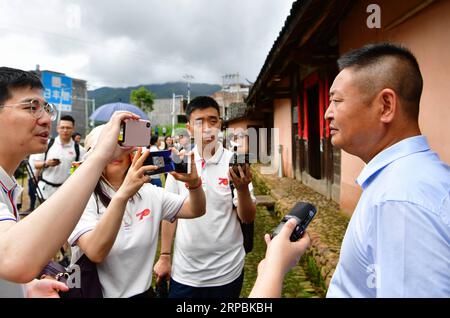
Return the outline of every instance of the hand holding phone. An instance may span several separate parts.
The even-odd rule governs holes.
[[[146,172],[146,175],[152,175],[166,173],[173,171],[175,170],[174,164],[171,158],[171,151],[169,150],[163,150],[161,151],[150,151],[150,152],[144,163],[144,165],[152,165],[158,167],[158,169],[153,171]]]
[[[185,173],[180,173],[175,171],[170,173],[176,180],[181,181],[187,183],[190,188],[194,188],[198,185],[199,181],[199,177],[197,171],[194,156],[194,152],[190,152],[185,155],[185,159],[188,159],[187,166],[187,172]]]
[[[130,198],[146,183],[147,183],[149,178],[145,176],[147,172],[150,172],[156,169],[157,167],[150,165],[144,165],[145,162],[149,155],[149,151],[142,152],[140,147],[136,152],[133,157],[132,162],[128,170],[124,180],[122,184],[117,191],[117,193],[126,198]]]
[[[172,151],[171,158],[174,164],[174,171],[180,173],[188,173],[189,167],[189,156],[185,153],[187,152],[183,150],[179,152],[175,149],[174,148],[170,150]]]
[[[233,168],[234,173],[238,176],[239,176],[239,168],[237,167],[241,166],[243,169],[247,164],[249,167],[251,163],[256,162],[255,157],[253,154],[247,153],[240,153],[234,152],[230,160],[229,165],[229,166]]]
[[[285,223],[291,219],[291,218],[295,219],[297,224],[292,233],[289,240],[293,242],[298,240],[302,237],[308,226],[316,214],[317,212],[315,206],[309,203],[303,202],[298,202],[287,215],[284,216],[280,223],[275,229],[272,234],[272,238],[280,233]]]
[[[61,162],[61,160],[56,158],[52,158],[52,159],[47,160],[46,165],[49,167],[53,167],[59,165]]]

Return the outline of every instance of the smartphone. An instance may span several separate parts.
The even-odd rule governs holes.
[[[171,156],[172,152],[169,150],[165,150],[161,151],[158,151],[150,152],[149,155],[144,162],[143,165],[153,165],[158,167],[158,169],[154,171],[150,171],[145,173],[147,175],[153,175],[165,173],[170,172],[175,170],[175,166],[172,160]]]
[[[121,123],[121,125],[118,140],[119,145],[129,147],[134,147],[132,146],[141,147],[146,147],[150,145],[151,133],[151,123],[147,120],[131,120],[127,119]]]
[[[229,164],[230,167],[233,167],[233,171],[237,174],[239,175],[238,165],[242,167],[246,164],[250,165],[252,163],[256,162],[255,156],[253,154],[247,153],[243,154],[239,154],[235,152],[231,158]]]
[[[189,160],[188,155],[184,155],[183,158],[174,153],[172,153],[171,156],[174,166],[174,171],[180,173],[189,173]]]
[[[57,162],[57,164],[60,164],[61,160],[57,158],[52,158],[54,159],[50,159]]]

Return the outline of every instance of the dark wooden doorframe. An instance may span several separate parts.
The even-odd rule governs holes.
[[[303,138],[307,147],[307,173],[317,180],[327,176],[324,168],[323,147],[324,130],[325,124],[324,120],[325,102],[324,82],[320,78],[318,72],[314,72],[303,80],[303,104],[304,116]]]

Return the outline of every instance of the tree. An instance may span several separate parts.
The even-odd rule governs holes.
[[[140,108],[145,112],[149,112],[153,111],[153,107],[155,96],[156,98],[155,94],[145,88],[145,87],[142,86],[135,90],[132,90],[130,94],[130,103],[134,104]]]

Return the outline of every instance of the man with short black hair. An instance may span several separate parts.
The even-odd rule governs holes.
[[[48,199],[64,182],[70,175],[70,169],[73,161],[79,161],[85,153],[84,148],[73,140],[72,136],[75,126],[75,121],[73,117],[69,115],[66,115],[61,117],[57,127],[58,136],[54,139],[50,139],[46,153],[42,154],[36,159],[35,166],[38,169],[42,169],[41,176],[39,183],[39,187],[43,195],[44,199]]]
[[[362,188],[363,192],[351,219],[342,244],[339,261],[328,290],[327,297],[450,297],[450,169],[430,148],[419,128],[418,117],[423,81],[417,60],[409,50],[398,45],[382,43],[364,46],[341,57],[338,62],[340,70],[330,90],[330,104],[324,117],[330,121],[331,141],[333,145],[362,159],[366,164],[356,181]]]
[[[21,189],[14,178],[14,173],[21,161],[31,154],[45,152],[52,120],[56,119],[56,109],[43,99],[43,86],[39,78],[33,73],[6,67],[0,67],[0,185],[1,189],[0,194],[0,297],[58,297],[58,291],[68,291],[68,286],[55,280],[45,279],[40,280],[34,279],[67,239],[77,223],[91,194],[106,164],[132,149],[121,149],[117,143],[121,121],[128,119],[136,119],[140,117],[128,112],[115,113],[112,117],[92,154],[61,188],[58,192],[38,207],[33,213],[21,221],[17,208],[17,199],[20,195]]]
[[[218,103],[212,98],[204,95],[193,99],[186,108],[187,128],[195,143],[194,151],[197,170],[202,182],[206,197],[206,214],[194,220],[179,220],[175,223],[162,222],[160,258],[154,268],[158,281],[171,276],[169,298],[204,298],[208,297],[223,298],[239,298],[243,281],[245,252],[243,244],[243,235],[240,223],[250,223],[254,221],[256,212],[255,199],[251,182],[252,175],[248,164],[243,168],[239,167],[239,176],[228,166],[233,153],[223,147],[218,138],[221,127],[221,122]],[[188,190],[184,185],[168,175],[165,188],[172,192],[187,196]],[[176,229],[176,233],[172,268],[170,258],[173,237]],[[233,192],[230,186],[231,181],[235,188]]]
[[[327,297],[353,297],[358,298],[381,297],[450,297],[450,167],[441,161],[437,154],[433,152],[419,129],[418,116],[423,83],[419,66],[415,57],[408,49],[394,44],[381,43],[368,45],[345,54],[338,61],[340,71],[330,89],[330,104],[324,117],[330,121],[331,141],[333,145],[362,159],[366,164],[356,181],[362,188],[363,192],[350,221],[341,246],[340,258],[328,289]],[[308,240],[294,244],[288,241],[289,227],[283,239],[280,235],[275,238],[273,244],[267,236],[268,246],[265,259],[258,266],[258,277],[250,297],[280,297],[282,279],[287,271],[305,251]]]

